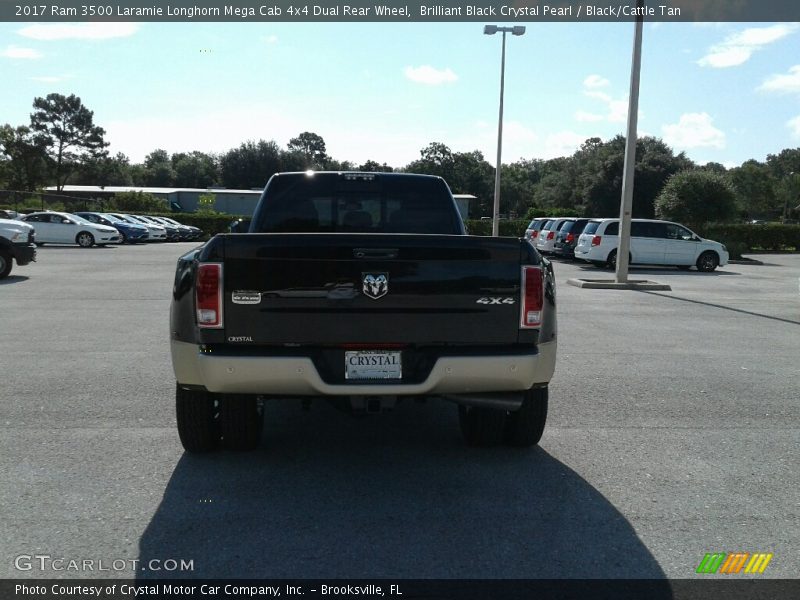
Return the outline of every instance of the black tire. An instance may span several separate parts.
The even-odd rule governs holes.
[[[691,265],[677,265],[677,268],[680,270],[687,271],[691,269]]]
[[[94,245],[95,241],[94,237],[90,232],[83,231],[76,235],[75,240],[78,245],[83,248],[89,248]]]
[[[617,249],[613,249],[609,254],[607,259],[606,266],[610,269],[616,271],[617,263]],[[631,256],[629,252],[629,267],[631,264]]]
[[[186,390],[176,386],[176,413],[179,436],[185,450],[192,453],[200,453],[213,451],[219,447],[220,435],[220,429],[219,408],[217,399],[214,395],[204,391]]]
[[[474,447],[491,447],[496,446],[503,442],[506,419],[506,411],[491,408],[477,407],[459,405],[458,409],[461,432],[467,444]]]
[[[617,260],[617,250],[615,249],[610,252],[607,258],[606,265],[610,270],[616,270]]]
[[[13,259],[9,252],[5,250],[0,249],[0,279],[7,277],[10,273],[12,269],[13,265]]]
[[[547,417],[548,403],[548,387],[531,389],[527,391],[522,405],[518,411],[509,412],[506,417],[504,440],[506,444],[515,447],[530,447],[538,444],[543,434]]]
[[[259,443],[263,426],[263,411],[261,403],[257,396],[230,394],[222,396],[220,406],[222,442],[225,449],[236,451],[250,451],[256,449]]]
[[[124,233],[125,232],[119,231],[120,239],[119,244],[122,245],[129,242],[127,238]]]
[[[698,257],[696,265],[698,270],[702,272],[713,272],[719,264],[719,257],[715,252],[711,251],[704,252]]]

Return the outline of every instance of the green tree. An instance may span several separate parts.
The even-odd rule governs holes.
[[[128,157],[122,153],[118,153],[114,156],[104,155],[90,159],[80,166],[70,178],[70,183],[81,185],[120,186],[130,186],[134,184],[131,172],[131,167]]]
[[[683,223],[697,230],[707,223],[729,221],[736,217],[736,197],[734,188],[727,175],[701,170],[686,170],[678,173],[670,177],[656,201],[656,213],[658,217]]]
[[[545,161],[540,159],[522,160],[503,166],[501,174],[501,212],[513,212],[519,215],[525,215],[535,204],[535,190],[542,178]],[[488,174],[489,184],[493,187],[494,172]]]
[[[798,197],[799,192],[797,179],[800,174],[800,148],[782,150],[778,155],[767,155],[767,163],[776,181],[775,189],[778,203],[781,208],[782,216],[789,216],[793,209],[800,201]]]
[[[470,194],[477,197],[470,208],[470,214],[482,215],[484,208],[492,205],[494,194],[494,169],[491,164],[487,162],[480,151],[475,150],[471,152],[459,152],[452,154],[452,173],[449,180],[446,180],[455,194]],[[504,202],[504,207],[508,204]],[[491,213],[490,209],[487,214]]]
[[[298,152],[304,156],[305,160],[305,168],[310,169],[316,169],[325,168],[329,158],[326,152],[326,146],[323,138],[317,134],[310,132],[303,132],[294,138],[290,139],[287,148],[290,152]]]
[[[448,182],[452,182],[454,171],[454,159],[453,154],[450,148],[444,144],[439,142],[432,142],[420,151],[421,158],[407,165],[404,170],[408,172],[426,174],[439,176],[443,178]]]
[[[174,177],[174,185],[178,187],[199,188],[207,188],[216,184],[219,179],[216,159],[211,155],[197,151],[189,153],[177,153],[172,155],[171,160]]]
[[[156,149],[145,157],[144,166],[145,170],[144,174],[145,178],[145,182],[147,186],[163,187],[173,187],[175,180],[175,174],[169,154],[166,150],[160,149]]]
[[[543,166],[541,178],[534,189],[533,203],[539,206],[545,207],[566,208],[573,207],[581,203],[580,181],[578,164],[573,157],[560,157],[546,161]]]
[[[282,153],[277,144],[273,141],[258,140],[257,142],[250,140],[243,143],[238,147],[223,153],[219,160],[219,167],[221,184],[229,188],[240,189],[263,188],[270,177],[275,173],[284,170]]]
[[[70,174],[79,166],[88,160],[102,155],[108,145],[104,140],[105,130],[93,123],[93,112],[84,106],[79,98],[73,94],[67,97],[53,92],[44,98],[35,98],[33,103],[34,111],[31,115],[31,128],[45,148],[53,166],[53,173],[58,190],[61,191]]]
[[[729,171],[725,166],[720,163],[716,162],[709,162],[701,167],[705,170],[720,173],[725,173]]]
[[[47,168],[47,159],[46,150],[42,140],[34,136],[28,127],[22,126],[14,128],[7,124],[0,127],[0,181],[4,187],[15,190],[30,191],[38,189],[45,180]]]
[[[755,160],[747,160],[739,167],[732,169],[728,172],[735,189],[739,206],[745,218],[752,219],[778,216],[780,209],[775,189],[775,181],[768,166]]]
[[[357,168],[358,170],[364,172],[393,172],[393,168],[385,163],[380,164],[372,160],[368,160]]]
[[[347,160],[341,161],[336,160],[329,157],[324,167],[326,170],[335,171],[351,171],[355,170],[355,166],[352,162]]]
[[[577,203],[584,201],[586,213],[600,217],[618,216],[622,191],[622,178],[624,167],[625,137],[619,135],[607,142],[602,142],[597,138],[590,138],[573,157],[577,173],[576,177],[582,188],[574,195]],[[670,147],[661,140],[653,137],[644,137],[638,140],[636,149],[633,200],[633,216],[637,218],[653,218],[655,211],[655,201],[667,180],[678,171],[692,168],[694,164],[682,153],[675,155]]]

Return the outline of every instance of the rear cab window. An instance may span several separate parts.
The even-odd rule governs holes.
[[[463,234],[463,226],[447,186],[441,179],[431,177],[371,176],[346,177],[335,174],[319,174],[311,176],[301,174],[279,176],[272,179],[265,190],[264,203],[254,221],[255,228],[250,231],[270,233],[407,233],[430,234]]]

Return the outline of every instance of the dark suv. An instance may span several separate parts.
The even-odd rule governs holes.
[[[580,218],[565,222],[561,228],[556,233],[556,238],[553,249],[553,255],[574,258],[574,251],[580,236],[589,221],[587,218]]]

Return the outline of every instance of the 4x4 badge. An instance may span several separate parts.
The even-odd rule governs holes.
[[[362,273],[362,290],[364,295],[372,299],[378,299],[384,296],[388,293],[388,273]]]

